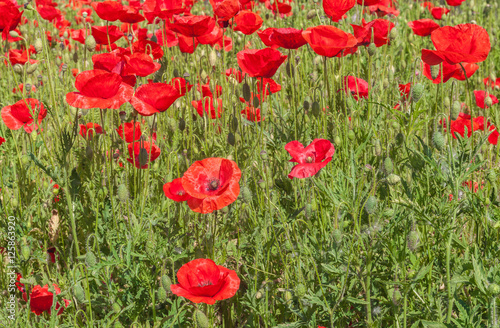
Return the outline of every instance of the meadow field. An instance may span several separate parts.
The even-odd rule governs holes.
[[[500,152],[498,127],[500,123],[500,42],[499,0],[143,0],[103,1],[83,0],[0,0],[0,291],[0,327],[145,327],[388,328],[499,328],[500,264]]]

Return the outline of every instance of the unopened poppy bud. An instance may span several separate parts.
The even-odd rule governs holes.
[[[490,295],[495,296],[499,295],[500,293],[500,286],[494,283],[493,283],[488,286],[488,291]]]
[[[341,143],[341,139],[338,135],[334,137],[334,142],[335,146],[339,146]]]
[[[446,96],[445,96],[443,101],[445,106],[448,108],[451,107],[451,101],[450,97]]]
[[[295,74],[293,65],[289,62],[287,62],[286,67],[286,73],[288,77],[293,77],[294,75]]]
[[[241,197],[244,202],[249,203],[251,201],[252,195],[251,191],[250,190],[247,186],[243,186],[241,189],[241,194],[240,192]]]
[[[39,38],[37,38],[34,43],[34,46],[35,50],[37,53],[41,53],[43,50],[43,43],[41,39]]]
[[[490,169],[487,175],[487,179],[491,184],[495,184],[497,180],[497,176],[496,173],[494,169]]]
[[[95,266],[97,264],[97,260],[93,252],[92,251],[88,251],[85,256],[85,262],[86,264],[89,268]]]
[[[401,292],[400,292],[398,287],[395,288],[391,289],[388,290],[388,295],[392,300],[393,305],[398,306],[400,305],[400,301],[402,297]]]
[[[376,53],[376,45],[374,43],[370,43],[370,44],[367,49],[368,54],[370,57],[375,55]]]
[[[213,50],[209,53],[208,59],[209,63],[212,67],[216,65],[217,61],[217,55],[215,49],[211,49]]]
[[[67,64],[64,63],[63,65],[62,63],[61,70],[63,73],[66,72],[68,67]]]
[[[85,41],[85,45],[88,51],[93,52],[96,46],[96,42],[95,39],[92,35],[88,35]]]
[[[249,85],[246,83],[244,83],[242,87],[242,91],[244,100],[247,102],[249,102],[251,97],[251,93]]]
[[[285,290],[284,297],[285,302],[289,303],[290,302],[292,301],[293,297],[292,293],[291,292],[287,290],[286,292]]]
[[[440,70],[440,65],[432,65],[434,66],[430,66],[431,76],[433,80],[437,78],[439,76]]]
[[[374,147],[375,153],[376,156],[380,156],[382,154],[382,150],[380,140],[378,139],[376,139],[374,143]]]
[[[375,213],[377,206],[378,199],[374,196],[370,196],[367,200],[365,206],[365,211],[370,215]]]
[[[18,63],[14,65],[13,68],[14,72],[18,74],[22,74],[23,70],[23,66],[20,64]]]
[[[80,283],[79,283],[74,286],[73,291],[76,299],[81,303],[83,303],[85,300],[85,293]]]
[[[9,32],[10,37],[14,38],[18,38],[19,36],[18,32],[14,30],[10,31]]]
[[[394,174],[390,174],[387,178],[387,182],[391,185],[396,185],[400,182],[401,178],[398,175]]]
[[[349,130],[348,134],[348,138],[352,141],[356,138],[355,134],[353,130]]]
[[[141,167],[147,164],[149,159],[148,152],[145,148],[141,148],[139,152],[139,157],[138,155],[139,163],[139,164]]]
[[[484,102],[485,106],[489,108],[490,107],[493,105],[493,102],[491,97],[490,96],[486,96],[484,100]]]
[[[171,280],[169,276],[167,275],[163,275],[161,278],[161,280],[162,286],[166,293],[169,293],[170,291]]]
[[[235,135],[231,132],[228,134],[227,141],[231,146],[234,146],[236,141],[235,139]]]
[[[184,130],[186,126],[185,120],[182,118],[180,118],[179,121],[178,126],[179,130],[184,131]]]
[[[305,285],[301,283],[299,283],[295,288],[294,292],[296,293],[294,294],[301,298],[305,295],[307,291]]]
[[[167,294],[164,288],[163,287],[159,287],[157,291],[157,295],[158,299],[160,302],[164,302],[167,298]]]
[[[85,20],[87,18],[88,14],[88,13],[84,11],[82,14],[82,16]]]
[[[154,33],[150,39],[152,42],[157,43],[158,41],[158,40],[155,34]]]
[[[31,74],[35,72],[37,70],[38,66],[38,64],[36,63],[33,64],[28,66],[27,70],[27,74]]]
[[[315,117],[319,116],[321,109],[320,111],[320,106],[318,102],[316,101],[315,100],[312,104],[311,112]]]
[[[451,115],[451,119],[453,120],[457,120],[460,113],[461,107],[461,105],[459,101],[454,101],[452,106]]]
[[[21,254],[25,261],[29,260],[29,259],[31,255],[31,250],[29,246],[25,245],[21,247]]]
[[[59,56],[55,58],[55,64],[58,66],[60,66],[62,63],[61,59]]]
[[[266,182],[262,179],[261,178],[258,182],[258,184],[261,189],[265,189],[266,187]]]
[[[386,157],[384,161],[384,169],[387,175],[391,174],[393,171],[393,163],[390,157]]]
[[[112,308],[115,313],[119,313],[121,310],[121,306],[116,302],[115,301],[112,305]]]
[[[440,151],[441,151],[444,149],[445,145],[445,141],[444,137],[439,131],[435,131],[432,137],[432,140],[436,148]]]
[[[59,189],[57,188],[53,188],[52,192],[55,196],[56,195],[59,193]]]
[[[314,9],[310,10],[307,14],[307,20],[311,20],[315,18],[317,15],[317,11]]]
[[[422,84],[418,83],[411,88],[411,95],[413,102],[418,102],[421,98],[423,95],[424,91],[424,87]]]
[[[262,298],[264,291],[263,289],[259,289],[255,295],[255,297],[257,300]]]
[[[386,78],[384,78],[383,83],[383,88],[386,89],[388,88],[390,84],[389,85],[389,80]]]
[[[396,28],[394,28],[390,31],[389,35],[389,39],[392,41],[396,39],[397,39],[398,35],[398,32]]]
[[[342,239],[342,233],[340,229],[336,229],[332,232],[332,236],[334,241],[337,245],[341,243]]]
[[[414,230],[413,230],[409,232],[407,244],[409,250],[413,252],[414,251],[418,248],[419,242],[419,236],[418,231]]]
[[[230,127],[232,132],[236,132],[238,128],[238,120],[234,115],[232,118]]]
[[[124,203],[125,202],[129,199],[129,192],[127,187],[125,184],[121,184],[118,186],[117,193],[117,197],[120,201]]]
[[[260,104],[260,102],[259,98],[255,97],[254,96],[252,103],[252,104],[254,108],[258,108]]]

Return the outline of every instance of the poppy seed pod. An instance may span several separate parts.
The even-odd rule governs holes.
[[[460,113],[461,108],[461,104],[458,100],[454,101],[452,106],[451,113],[451,120],[457,120]]]

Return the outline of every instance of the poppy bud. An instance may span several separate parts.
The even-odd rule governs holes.
[[[381,144],[379,139],[376,139],[375,142],[374,147],[375,151],[375,155],[378,156],[380,156],[382,153]]]
[[[86,147],[86,153],[85,151],[87,159],[91,160],[93,157],[93,150],[90,144],[89,143]]]
[[[312,108],[311,111],[313,115],[317,117],[318,115],[319,117],[320,111],[320,106],[318,102],[316,101],[315,100],[312,104]]]
[[[440,151],[441,151],[444,149],[445,145],[445,141],[444,137],[439,131],[435,131],[432,137],[432,140],[436,148]]]
[[[389,80],[386,78],[384,78],[383,83],[383,88],[386,89],[388,88],[390,84],[389,85]]]
[[[374,196],[370,196],[367,200],[366,204],[365,205],[365,210],[369,215],[374,214],[377,206],[377,198]]]
[[[317,15],[317,11],[314,9],[310,10],[307,14],[307,20],[311,20],[315,18]]]
[[[418,102],[421,98],[423,95],[424,91],[424,87],[422,84],[418,83],[411,88],[411,97],[413,101],[414,102]]]
[[[353,130],[349,130],[348,134],[348,138],[352,141],[356,138],[355,134]]]
[[[398,35],[398,32],[396,28],[394,28],[390,31],[389,36],[389,40],[393,41],[393,40],[397,39]]]
[[[254,108],[258,108],[260,104],[260,102],[258,98],[256,97],[254,97],[252,103],[252,104]]]
[[[91,35],[88,35],[85,41],[85,45],[88,51],[93,52],[96,46],[96,42],[95,38]]]
[[[500,294],[500,286],[494,283],[493,283],[488,286],[488,293],[491,295],[496,297],[496,296]]]
[[[120,201],[124,203],[125,202],[129,199],[129,193],[128,189],[125,184],[121,184],[118,186],[117,193],[117,197]]]
[[[266,187],[266,182],[262,179],[261,178],[258,182],[258,184],[261,189],[265,189]]]
[[[86,19],[88,15],[88,13],[87,12],[83,12],[82,15],[83,18]]]
[[[388,183],[391,185],[395,185],[399,183],[401,179],[398,175],[394,174],[390,174],[387,178]]]
[[[59,189],[57,188],[53,188],[52,192],[53,192],[54,195],[57,195],[59,193]]]
[[[386,157],[384,161],[384,167],[386,174],[390,175],[393,171],[393,163],[390,157]]]
[[[431,72],[431,76],[433,80],[437,78],[439,76],[440,70],[440,65],[434,65],[430,67]]]
[[[306,294],[307,291],[305,285],[301,283],[299,283],[295,288],[294,292],[296,293],[294,294],[301,298],[302,297]]]
[[[116,302],[115,301],[112,305],[112,309],[115,313],[119,313],[121,310],[121,306]]]
[[[489,108],[490,107],[493,105],[493,102],[491,97],[490,96],[486,96],[484,100],[484,105]]]
[[[261,299],[263,295],[264,290],[263,289],[259,289],[255,295],[256,300],[257,299]]]
[[[18,74],[22,74],[23,70],[23,68],[21,64],[18,63],[14,65],[13,68],[14,72]]]
[[[78,283],[74,286],[73,290],[75,297],[80,303],[83,303],[85,300],[85,293],[80,283]]]
[[[228,134],[227,141],[231,146],[234,146],[236,141],[235,139],[235,135],[231,132]]]
[[[456,101],[453,102],[451,113],[451,119],[453,120],[457,120],[460,113],[461,107],[461,106],[460,102],[456,100]]]
[[[418,248],[419,242],[419,236],[418,231],[414,230],[413,230],[409,232],[407,244],[409,250],[413,252],[414,251]]]
[[[167,294],[164,288],[163,287],[159,287],[157,291],[157,295],[158,299],[160,302],[164,302],[167,298]]]
[[[9,31],[9,33],[10,37],[14,38],[18,38],[20,37],[17,31],[13,30]]]
[[[337,245],[341,243],[342,239],[342,234],[340,229],[336,229],[332,232],[332,236],[334,241]]]
[[[396,285],[396,288],[390,289],[388,291],[389,296],[392,300],[392,302],[394,306],[398,306],[402,297],[401,292],[400,292],[398,287]]]
[[[286,303],[288,303],[292,301],[293,297],[292,293],[291,292],[287,290],[288,291],[285,291],[284,295],[284,299]]]
[[[370,57],[375,55],[376,53],[376,45],[374,43],[370,43],[370,44],[367,49],[368,54]]]
[[[249,85],[246,83],[244,83],[242,87],[242,91],[244,100],[247,102],[249,102],[251,97],[251,93]]]
[[[293,65],[289,62],[286,65],[286,73],[288,77],[293,77],[294,75],[295,74]]]
[[[341,144],[341,140],[339,136],[338,135],[334,137],[334,143],[337,147],[338,146]]]
[[[445,96],[443,101],[445,106],[448,107],[452,106],[451,105],[451,102],[450,97],[446,96]]]
[[[37,69],[38,68],[38,64],[36,63],[33,64],[28,66],[27,71],[26,69],[27,74],[30,74],[34,73]]]
[[[209,53],[208,60],[211,66],[215,66],[217,61],[217,55],[215,49],[211,49],[213,50]]]
[[[24,244],[21,248],[21,254],[25,261],[29,260],[29,259],[31,255],[31,250],[29,246],[25,245]]]
[[[85,256],[85,262],[86,264],[89,268],[95,266],[97,264],[97,260],[96,257],[92,251],[88,251]]]
[[[41,39],[39,38],[37,38],[34,43],[34,46],[35,50],[37,53],[41,53],[43,50],[43,43]]]
[[[55,64],[58,66],[60,66],[62,63],[61,59],[58,57],[56,57],[55,60]]]
[[[487,175],[487,179],[491,184],[495,184],[497,179],[496,173],[494,169],[490,169]]]

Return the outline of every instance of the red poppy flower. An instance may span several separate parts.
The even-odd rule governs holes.
[[[214,105],[214,101],[213,97],[207,96],[206,98],[205,96],[202,100],[196,101],[191,101],[192,105],[200,116],[203,117],[204,113],[208,114],[209,115],[211,119],[215,119],[216,117],[220,118],[223,111],[222,100],[221,98],[216,98],[215,100],[217,105],[216,109]]]
[[[60,10],[56,8],[57,4],[50,1],[42,1],[38,0],[40,1],[36,1],[36,9],[39,14],[43,19],[48,21],[53,22],[53,21],[61,18],[61,14]]]
[[[270,38],[275,28],[266,28],[265,30],[261,31],[257,31],[257,34],[265,46],[275,48],[273,49],[277,49],[279,46],[273,42],[272,42]]]
[[[304,38],[315,52],[319,55],[327,57],[333,57],[341,55],[343,51],[348,51],[357,45],[357,39],[351,34],[345,32],[333,26],[322,25],[308,28],[302,33]]]
[[[355,100],[359,100],[360,96],[362,98],[368,98],[369,91],[369,87],[367,82],[365,80],[351,76],[345,76],[343,80],[344,84],[344,90],[346,94],[350,93]]]
[[[188,54],[194,53],[195,50],[199,43],[197,39],[198,38],[189,37],[179,34],[178,37],[178,44],[179,48],[182,53],[190,53]]]
[[[398,10],[394,8],[394,4],[392,0],[382,0],[377,4],[369,6],[370,13],[375,13],[378,17],[382,17],[386,15],[392,15],[396,17],[400,14],[399,10]]]
[[[243,10],[238,13],[234,18],[234,23],[236,23],[236,27],[233,27],[234,31],[239,31],[246,35],[251,35],[261,27],[263,22],[262,18],[257,14],[251,11],[247,10]]]
[[[122,79],[119,74],[107,72],[102,70],[94,69],[95,70],[85,71],[78,75],[75,82],[75,87],[80,92],[71,92],[66,95],[66,100],[68,104],[74,107],[85,109],[95,108],[106,109],[104,108],[117,109],[124,103],[129,101],[133,94],[133,89],[130,85],[123,83]]]
[[[488,77],[484,79],[483,82],[485,86],[489,86],[491,88],[496,88],[496,87],[500,88],[500,78],[496,78],[495,80],[492,80]]]
[[[280,47],[287,49],[297,49],[306,44],[308,42],[303,38],[302,33],[304,31],[293,28],[274,28],[269,38],[272,43]]]
[[[134,24],[137,23],[144,21],[146,19],[140,14],[139,13],[139,9],[136,9],[130,6],[123,6],[124,12],[120,15],[119,20],[124,23]]]
[[[271,78],[276,72],[280,65],[286,60],[287,56],[276,50],[271,48],[266,48],[260,50],[254,49],[241,51],[237,53],[237,58],[238,64],[242,71],[253,77]]]
[[[178,39],[175,33],[169,29],[168,28],[168,27],[164,29],[160,29],[156,30],[155,36],[157,37],[157,44],[161,46],[165,45],[170,48],[170,47],[174,47],[178,45]],[[165,38],[166,42],[164,40]]]
[[[193,85],[189,84],[185,79],[180,77],[175,77],[177,78],[172,78],[170,82],[166,84],[168,84],[176,88],[179,92],[180,96],[183,96],[192,89]]]
[[[449,9],[442,7],[434,7],[431,9],[429,9],[431,13],[431,15],[435,18],[433,19],[441,20],[443,16],[444,15],[449,13],[450,11]]]
[[[127,122],[129,123],[124,123],[119,126],[116,130],[122,140],[124,140],[128,143],[130,143],[139,140],[142,134],[141,128],[139,122],[135,122],[135,130],[134,127],[134,123],[132,122]]]
[[[446,3],[451,6],[459,6],[465,1],[467,0],[446,0]]]
[[[6,0],[2,0],[0,3],[0,11],[3,15],[0,15],[0,31],[2,34],[2,39],[5,40],[9,37],[9,31],[15,30],[20,22],[23,12],[20,12],[17,6],[17,2],[14,2]]]
[[[0,146],[4,143],[7,141],[2,137],[0,137]]]
[[[19,64],[23,65],[29,61],[32,64],[37,63],[37,61],[32,59],[30,59],[31,54],[35,54],[36,52],[33,46],[31,46],[27,49],[10,49],[8,53],[8,57],[11,64],[12,65]]]
[[[224,74],[228,77],[232,77],[233,78],[240,83],[242,82],[246,74],[246,73],[243,72],[234,68],[229,68],[228,70],[227,68]]]
[[[121,3],[116,1],[104,1],[102,2],[91,2],[91,5],[94,9],[96,13],[101,19],[109,21],[115,21],[119,19],[123,15],[127,12]]]
[[[269,0],[265,0],[265,7],[270,10],[271,10],[273,14],[277,14],[279,13],[281,17],[291,15],[292,8],[290,4],[283,2],[278,1],[280,0],[274,0],[272,4]]]
[[[342,19],[342,18],[349,10],[353,8],[356,3],[356,0],[323,0],[323,8],[325,13],[333,22],[337,22]]]
[[[452,135],[456,140],[457,134],[464,138],[465,135],[465,130],[467,127],[467,136],[470,138],[472,134],[471,120],[471,116],[463,113],[460,113],[457,120],[452,120],[450,124],[450,131]],[[498,139],[500,135],[497,130],[495,126],[488,122],[487,127],[488,131],[491,131],[488,137],[489,143],[495,145],[498,143]],[[474,126],[474,131],[485,130],[484,123],[484,117],[480,116],[472,119]],[[446,126],[443,121],[440,122],[446,130]]]
[[[50,315],[53,302],[53,293],[48,291],[48,285],[46,284],[43,288],[39,285],[34,286],[30,294],[30,310],[37,315],[40,315],[44,312],[48,312]],[[61,315],[64,309],[70,304],[70,300],[63,299],[64,303],[64,307],[61,307],[59,303],[56,303],[55,309],[58,310],[57,315]],[[60,289],[57,284],[53,284],[56,294],[57,295],[61,293]],[[26,301],[26,295],[24,292],[23,297]]]
[[[246,108],[241,111],[241,114],[248,120],[252,122],[260,122],[261,120],[261,116],[260,109],[252,106],[247,106]]]
[[[182,178],[176,178],[171,182],[165,183],[163,187],[163,190],[166,197],[173,200],[177,202],[181,202],[186,201],[191,197],[184,189],[182,185]]]
[[[432,78],[431,71],[431,66],[424,62],[424,76],[433,81],[434,84],[445,83],[451,78],[453,78],[461,81],[466,80],[466,78],[462,68],[459,64],[453,65],[449,64],[444,60],[441,65],[442,65],[442,70],[440,67],[438,76],[434,79]],[[475,64],[463,63],[463,66],[467,74],[467,78],[471,77],[474,73],[478,70],[479,66]]]
[[[215,25],[215,21],[212,17],[203,15],[180,16],[177,15],[173,16],[173,21],[169,23],[169,26],[172,31],[179,33],[187,37],[197,37],[211,32]]]
[[[50,247],[52,248],[47,249],[47,255],[49,256],[50,260],[51,263],[55,263],[56,259],[56,257],[55,257],[57,253],[56,248],[54,247]],[[58,257],[59,259],[59,256]]]
[[[290,179],[297,178],[306,178],[314,175],[317,173],[330,162],[335,151],[333,144],[329,140],[323,139],[314,139],[312,143],[305,147],[298,141],[292,141],[285,145],[285,149],[292,157],[291,162],[299,163],[294,166],[288,176]]]
[[[87,139],[92,140],[94,131],[97,134],[103,134],[103,129],[99,124],[95,123],[90,123],[90,122],[85,125],[84,124],[80,124],[80,130],[79,134],[85,139]]]
[[[357,4],[360,5],[364,5],[365,7],[368,6],[376,5],[376,4],[380,3],[381,0],[357,0]]]
[[[109,26],[92,26],[91,33],[95,40],[97,44],[102,45],[108,45],[109,43],[113,44],[123,36],[123,34],[117,26],[111,25]],[[109,40],[107,39],[109,35]]]
[[[177,273],[178,284],[173,284],[169,287],[173,293],[179,296],[184,297],[195,303],[200,303],[213,304],[217,301],[227,299],[233,297],[239,289],[240,281],[235,271],[231,270],[219,265],[209,259],[197,259],[187,263],[181,267]]]
[[[20,278],[21,280],[22,276],[20,273],[16,273],[16,277],[17,276],[15,284],[18,290],[24,294],[26,293],[25,287],[24,284],[20,283]],[[4,252],[5,248],[1,247],[2,251],[2,254],[6,253]]]
[[[101,70],[118,74],[122,77],[122,82],[134,87],[136,83],[136,77],[133,75],[134,71],[133,69],[126,69],[127,64],[127,60],[124,55],[119,52],[119,50],[116,50],[111,53],[105,53],[93,55],[92,58],[94,69]],[[128,71],[131,71],[130,76]]]
[[[137,88],[135,95],[130,99],[130,103],[139,114],[146,116],[150,116],[157,113],[166,111],[181,95],[178,89],[171,85],[164,83],[148,83]]]
[[[154,62],[150,55],[138,52],[135,52],[129,56],[125,56],[126,64],[125,69],[123,73],[125,76],[130,75],[134,75],[134,74],[138,76],[145,77],[156,72],[161,68],[161,64]]]
[[[36,99],[28,98],[25,100],[21,100],[12,105],[6,106],[2,108],[1,113],[2,120],[9,129],[14,130],[19,130],[22,126],[27,133],[37,130],[39,125],[48,113],[43,104]],[[32,117],[38,113],[38,122]]]
[[[137,41],[132,44],[133,48],[133,53],[137,53],[138,52],[150,55],[152,55],[155,60],[159,59],[163,57],[164,53],[163,49],[155,42],[148,40],[142,39],[138,41]],[[129,51],[128,48],[127,51]]]
[[[147,19],[149,23],[153,23],[154,19],[158,17],[164,20],[169,19],[174,15],[184,12],[185,8],[183,0],[146,0],[142,7],[144,14]]]
[[[128,145],[129,158],[127,158],[127,161],[133,164],[136,168],[141,169],[148,169],[148,163],[154,161],[158,158],[161,153],[160,148],[156,145],[147,141],[136,141]]]
[[[409,99],[411,88],[411,82],[410,82],[406,84],[399,84],[398,88],[399,88],[400,93],[404,101],[405,99],[405,101]]]
[[[485,29],[475,24],[461,24],[456,26],[444,26],[432,32],[431,38],[436,50],[422,49],[422,60],[430,65],[437,65],[446,60],[450,64],[457,64],[462,62],[471,63],[476,63],[484,61],[487,57],[491,48],[489,36]]]
[[[85,42],[87,35],[87,30],[85,29],[71,29],[70,34],[70,38],[80,43],[81,44],[85,44]]]
[[[206,214],[227,206],[236,200],[240,191],[239,181],[241,177],[241,172],[236,163],[230,160],[221,158],[208,158],[203,160],[194,162],[183,175],[182,180],[182,184],[185,190],[192,198],[187,200],[188,205],[193,211]]]
[[[222,20],[226,21],[230,19],[237,14],[240,8],[240,5],[238,0],[210,0],[210,4],[212,5],[214,13],[220,20]]]
[[[351,24],[353,28],[354,34],[358,41],[358,45],[362,45],[367,46],[373,41],[377,48],[389,43],[388,36],[390,32],[395,26],[395,24],[387,20],[379,18],[367,23],[363,18],[362,22],[362,26],[355,25]]]
[[[414,34],[420,36],[426,36],[431,35],[432,32],[441,27],[436,22],[431,19],[419,19],[421,20],[417,20],[408,22],[408,26],[412,29]]]
[[[486,97],[490,97],[493,105],[498,103],[498,99],[494,96],[495,95],[489,94],[483,90],[475,90],[474,93],[475,98],[477,106],[483,109],[488,108],[489,108],[485,103],[485,101]]]
[[[281,85],[274,81],[273,79],[269,78],[265,78],[264,80],[263,78],[263,83],[265,92],[264,95],[265,96],[279,92],[281,89]],[[257,85],[257,91],[260,96],[261,92],[261,82],[260,78],[257,82],[256,87]],[[264,96],[264,101],[265,101],[265,97]]]

